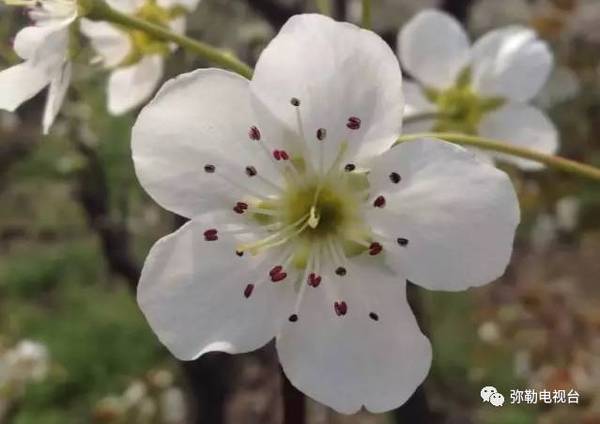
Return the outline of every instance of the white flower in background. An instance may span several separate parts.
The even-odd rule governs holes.
[[[30,381],[40,381],[47,377],[49,369],[49,354],[46,346],[40,343],[28,340],[22,340],[14,347],[4,352],[0,357],[0,392],[5,391],[20,394],[24,389],[25,384]]]
[[[209,351],[240,353],[258,349],[276,336],[279,358],[290,381],[307,395],[339,411],[352,414],[363,406],[378,413],[404,404],[427,374],[432,356],[430,342],[422,335],[406,299],[406,279],[431,289],[460,290],[490,282],[502,274],[508,262],[519,214],[515,192],[506,175],[462,148],[436,140],[421,140],[392,146],[399,135],[403,112],[401,71],[393,52],[380,37],[369,31],[319,15],[302,15],[291,18],[261,55],[251,82],[231,72],[213,69],[199,70],[171,79],[142,111],[132,133],[132,152],[137,175],[144,188],[163,207],[192,220],[155,244],[146,260],[138,290],[138,302],[159,339],[178,357],[189,361]]]
[[[44,89],[49,86],[43,119],[43,133],[47,134],[57,115],[65,97],[71,78],[71,67],[69,47],[69,29],[71,25],[77,18],[79,9],[76,0],[5,0],[6,4],[26,7],[32,24],[18,32],[14,41],[14,51],[25,61],[0,72],[0,109],[12,111]]]
[[[558,134],[553,124],[543,112],[527,103],[541,90],[549,76],[553,66],[553,57],[546,43],[540,40],[533,31],[524,27],[513,26],[491,31],[470,47],[468,36],[458,22],[451,16],[438,11],[428,10],[417,15],[399,33],[398,46],[400,59],[406,69],[419,83],[406,82],[404,89],[407,117],[428,113],[440,114],[438,118],[408,126],[408,132],[431,129],[472,134],[493,138],[548,154],[554,153],[558,147]],[[539,169],[543,166],[532,161],[499,154],[492,154],[497,158],[511,162],[527,170]],[[477,152],[483,157],[488,157],[489,153]]]
[[[112,71],[108,83],[108,109],[110,113],[117,115],[123,114],[142,104],[151,97],[161,81],[165,56],[169,55],[175,47],[169,43],[156,39],[142,31],[124,28],[105,22],[99,22],[83,19],[81,23],[81,32],[89,38],[92,45],[99,55],[97,60]],[[185,32],[185,14],[194,10],[200,0],[109,0],[107,3],[116,10],[171,29],[173,31],[181,34]]]

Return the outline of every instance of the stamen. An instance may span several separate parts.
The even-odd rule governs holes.
[[[325,140],[325,139],[327,135],[327,130],[324,128],[319,128],[317,131],[316,135],[317,139],[321,141]]]
[[[248,208],[248,204],[243,202],[237,202],[233,209],[233,211],[234,211],[239,214],[243,214]]]
[[[336,267],[335,273],[339,276],[345,276],[347,272],[346,268],[345,268],[341,266],[337,268]]]
[[[244,254],[244,252],[242,251],[237,251],[235,252],[238,257],[242,257]]]
[[[287,273],[283,272],[278,273],[273,275],[271,275],[271,281],[275,283],[282,281],[287,277]]]
[[[294,97],[292,98],[291,98],[290,102],[293,106],[297,107],[301,104],[299,99]]]
[[[250,177],[252,177],[257,175],[257,171],[255,167],[253,166],[248,166],[245,168],[246,174]]]
[[[275,275],[280,273],[283,269],[283,268],[281,265],[277,265],[270,270],[269,274],[271,277]]]
[[[238,246],[237,250],[242,251],[249,251],[254,255],[261,249],[268,249],[282,244],[304,231],[308,225],[309,214],[307,213],[295,222],[285,227],[279,231],[258,241]],[[294,230],[299,226],[301,226],[298,230]]]
[[[287,152],[284,150],[274,150],[273,153],[273,157],[278,161],[282,160],[286,161],[289,160],[289,156]]]
[[[308,222],[309,226],[313,229],[317,228],[319,224],[320,219],[320,215],[317,214],[315,206],[311,206],[310,212],[310,216]]]
[[[258,141],[261,139],[261,135],[260,131],[256,126],[252,126],[249,130],[248,135],[251,140]]]
[[[378,255],[383,250],[383,246],[379,243],[377,242],[373,242],[369,247],[369,254],[372,256]]]
[[[355,164],[349,163],[345,166],[344,170],[347,172],[351,172],[355,170],[356,168]]]
[[[218,240],[218,233],[217,229],[209,229],[204,232],[204,237],[206,241],[214,241]]]
[[[383,208],[386,204],[386,200],[384,196],[380,195],[375,200],[373,204],[373,206],[379,208]]]
[[[397,238],[397,242],[400,246],[405,247],[408,245],[409,241],[408,239],[404,238]]]
[[[297,314],[293,314],[288,318],[290,322],[297,322],[298,320],[298,316]]]
[[[251,296],[255,286],[253,285],[255,284],[248,284],[245,288],[243,293],[245,297],[245,298],[249,298]]]
[[[204,167],[204,171],[207,173],[214,173],[216,169],[216,167],[214,165],[210,164],[206,164]]]
[[[396,172],[392,172],[389,176],[390,181],[395,184],[398,184],[401,180],[401,176]]]
[[[349,129],[353,130],[357,130],[360,129],[361,125],[361,120],[357,117],[353,117],[355,116],[348,118],[348,121],[346,125]]]
[[[347,305],[345,301],[337,301],[335,302],[334,303],[334,310],[337,316],[343,316],[347,314],[348,309]]]
[[[374,313],[375,312],[371,312],[370,311],[369,316],[372,320],[377,321],[379,320],[379,318],[378,314]]]
[[[321,276],[316,274],[313,272],[314,273],[310,273],[308,279],[308,285],[315,288],[319,286],[322,280],[322,278]]]

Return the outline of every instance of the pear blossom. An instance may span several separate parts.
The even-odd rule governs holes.
[[[404,88],[407,117],[431,113],[439,117],[414,123],[407,128],[408,132],[430,130],[456,132],[483,136],[493,138],[552,155],[558,149],[558,133],[553,124],[543,112],[527,103],[539,93],[550,75],[553,65],[553,56],[546,43],[538,38],[533,30],[519,26],[511,26],[494,30],[483,36],[471,47],[468,36],[457,20],[445,13],[428,9],[418,14],[401,29],[398,39],[399,56],[405,69],[415,78],[416,82],[406,82]],[[500,154],[493,154],[494,158],[509,161],[526,170],[539,170],[543,166],[532,161]],[[491,159],[491,154],[476,151],[481,158]]]
[[[111,70],[108,85],[108,111],[115,115],[121,115],[142,104],[150,98],[160,83],[163,74],[164,60],[175,48],[172,44],[156,39],[142,31],[117,26],[107,22],[100,22],[83,19],[81,23],[81,31],[87,37],[98,54],[96,61],[101,62],[104,67]],[[109,0],[107,3],[116,10],[168,28],[177,33],[183,34],[185,30],[185,13],[193,11],[201,0]]]
[[[42,123],[44,135],[48,133],[50,128],[57,116],[63,102],[71,80],[71,66],[69,50],[69,29],[78,16],[79,8],[77,0],[5,0],[6,4],[11,5],[24,6],[32,23],[17,33],[14,42],[14,51],[25,61],[0,72],[0,109],[13,112],[23,103],[33,97],[45,88],[49,86]]]
[[[137,175],[143,188],[164,208],[190,219],[182,228],[158,241],[147,255],[138,288],[138,302],[152,329],[176,357],[190,361],[211,350],[238,353],[256,350],[275,337],[280,362],[287,377],[302,392],[342,413],[353,413],[364,407],[377,413],[403,405],[427,375],[432,356],[430,343],[420,330],[406,298],[406,280],[433,289],[457,291],[486,284],[502,274],[509,260],[520,212],[514,190],[506,175],[462,148],[433,138],[393,145],[400,134],[403,112],[401,71],[392,49],[375,33],[319,15],[292,16],[260,56],[251,81],[225,70],[200,69],[169,80],[140,114],[132,132],[132,154]]]

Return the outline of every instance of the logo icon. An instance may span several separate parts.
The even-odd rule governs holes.
[[[503,406],[505,399],[503,395],[497,391],[496,387],[490,386],[486,386],[481,389],[480,395],[484,403],[488,402],[494,406],[497,407]]]

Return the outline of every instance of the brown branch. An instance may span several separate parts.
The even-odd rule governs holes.
[[[282,370],[280,373],[281,377],[283,408],[284,419],[283,424],[306,424],[305,395],[297,390],[289,381]]]
[[[85,165],[79,173],[78,183],[75,192],[75,196],[80,203],[86,215],[89,224],[92,229],[99,237],[103,254],[106,259],[111,272],[124,278],[130,290],[135,293],[141,271],[141,267],[130,252],[130,234],[124,222],[118,221],[111,217],[110,206],[109,188],[106,174],[99,157],[94,149],[82,142],[76,136],[71,138],[78,150],[85,158]]]
[[[302,4],[305,2],[301,1],[297,1],[293,6],[285,6],[275,0],[246,0],[249,5],[250,6],[267,20],[273,28],[277,30],[292,16],[298,14],[303,13],[304,9]]]
[[[475,0],[443,0],[441,3],[440,8],[451,14],[456,17],[459,21],[463,22],[463,23],[467,21],[471,8],[475,2]]]

